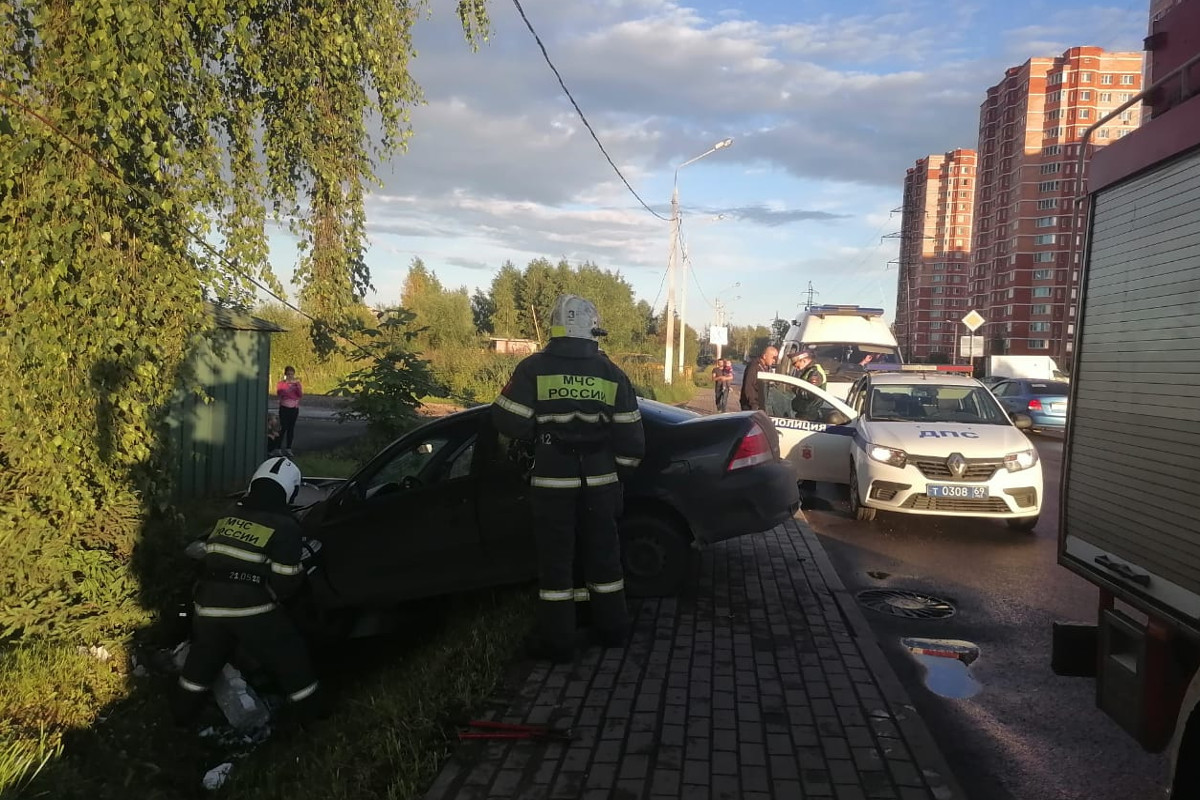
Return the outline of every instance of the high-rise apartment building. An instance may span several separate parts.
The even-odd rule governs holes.
[[[973,304],[987,320],[981,331],[986,354],[1038,354],[1055,356],[1062,365],[1069,360],[1084,218],[1076,207],[1080,141],[1086,129],[1111,110],[1140,91],[1142,83],[1142,53],[1109,53],[1098,47],[1076,47],[1055,58],[1035,58],[1007,70],[1002,81],[989,89],[980,113],[973,266],[971,281]],[[1094,133],[1086,154],[1133,131],[1140,123],[1140,106],[1135,106]]]
[[[907,172],[904,185],[895,330],[904,358],[911,361],[953,361],[962,317],[968,309],[971,241],[976,177],[976,151],[958,148],[943,155],[930,155],[917,161]]]

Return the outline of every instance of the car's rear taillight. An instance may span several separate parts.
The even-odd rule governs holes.
[[[775,458],[769,441],[764,431],[757,422],[751,422],[750,430],[740,440],[727,467],[727,471],[732,471],[771,461]]]
[[[1042,404],[1039,399],[1034,398],[1029,401],[1028,407],[1030,411],[1037,411],[1039,412],[1043,410]]]

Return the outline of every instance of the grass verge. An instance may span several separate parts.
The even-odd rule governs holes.
[[[348,478],[363,462],[362,456],[347,450],[302,454],[294,459],[305,477]]]
[[[35,641],[0,648],[0,797],[16,796],[62,753],[64,731],[90,725],[99,709],[125,694],[126,678],[119,667],[124,661],[119,650],[103,662],[85,649],[67,645]]]
[[[244,745],[175,728],[169,721],[165,697],[174,676],[157,668],[139,678],[126,674],[124,653],[105,663],[69,648],[20,648],[0,655],[0,721],[0,769],[5,769],[0,796],[92,800],[170,800],[206,796],[200,782],[206,770],[229,760],[235,764],[232,777],[219,796],[244,799],[347,800],[362,798],[417,799],[433,779],[454,744],[454,728],[494,694],[511,672],[516,651],[531,623],[533,594],[526,589],[510,589],[427,602],[406,611],[402,635],[355,641],[316,654],[324,687],[334,701],[331,716],[300,731],[280,732],[246,756]],[[204,724],[221,724],[219,712],[212,706]],[[53,725],[58,733],[38,736]]]

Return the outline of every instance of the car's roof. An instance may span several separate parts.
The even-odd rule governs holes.
[[[911,371],[905,372],[876,373],[870,376],[871,385],[941,385],[975,387],[983,385],[974,378],[946,372],[927,371],[922,372]]]

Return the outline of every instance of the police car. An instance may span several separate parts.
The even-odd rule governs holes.
[[[1037,450],[1022,431],[1033,424],[1025,414],[1014,414],[1012,420],[984,385],[967,374],[971,367],[912,365],[873,366],[851,386],[845,401],[796,378],[780,374],[759,374],[764,406],[779,433],[781,451],[796,468],[799,480],[849,484],[852,511],[859,520],[872,520],[878,510],[916,514],[1003,518],[1011,528],[1031,531],[1037,522],[1043,493],[1043,478]]]

